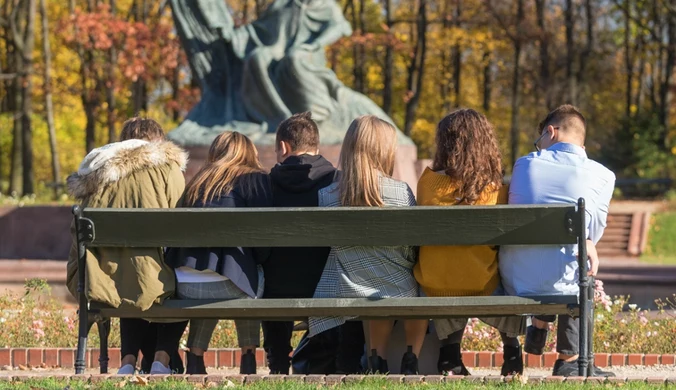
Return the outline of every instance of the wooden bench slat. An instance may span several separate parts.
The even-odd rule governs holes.
[[[107,317],[158,318],[179,318],[257,319],[280,320],[300,320],[312,316],[356,316],[362,319],[385,318],[433,318],[502,316],[511,314],[530,315],[571,314],[570,306],[578,303],[578,296],[546,296],[538,297],[487,296],[483,297],[432,297],[371,299],[365,298],[293,299],[241,299],[225,301],[211,300],[168,300],[162,305],[156,305],[145,311],[127,307],[115,309],[92,302],[90,310]],[[577,315],[577,307],[571,312]]]
[[[310,208],[212,209],[84,209],[83,216],[93,221],[95,226],[94,241],[87,246],[150,247],[190,247],[233,246],[256,247],[321,246],[367,245],[372,246],[415,245],[547,245],[576,243],[576,239],[565,223],[569,213],[576,211],[573,205],[531,205],[521,206],[500,206],[413,207],[391,208]]]

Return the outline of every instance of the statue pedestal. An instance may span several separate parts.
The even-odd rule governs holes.
[[[396,154],[396,160],[393,178],[407,182],[415,194],[418,179],[421,169],[425,169],[417,162],[417,151],[415,145],[399,145]],[[186,173],[186,180],[189,181],[204,163],[208,154],[209,146],[202,147],[187,147],[186,149],[190,154],[190,158]],[[264,168],[268,171],[276,164],[276,155],[274,149],[274,145],[256,145],[259,153],[259,158]],[[337,167],[340,153],[341,145],[320,145],[320,153]]]

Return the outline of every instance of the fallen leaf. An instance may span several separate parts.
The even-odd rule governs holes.
[[[225,385],[224,387],[236,387],[236,386],[232,381],[228,380]]]
[[[115,383],[114,387],[118,387],[119,388],[125,387],[127,382],[125,381],[120,381],[116,383]]]
[[[24,371],[29,370],[29,367],[20,364],[18,367],[20,371],[21,370]]]
[[[219,386],[214,382],[207,382],[206,384],[206,388],[215,388]]]
[[[148,379],[140,376],[134,376],[128,381],[131,383],[140,386],[146,386],[148,383]]]

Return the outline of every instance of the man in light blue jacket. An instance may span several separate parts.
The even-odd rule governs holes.
[[[548,114],[539,127],[540,136],[535,143],[537,151],[521,158],[515,164],[509,191],[509,204],[529,204],[574,203],[582,196],[586,201],[587,243],[590,249],[590,274],[595,275],[598,268],[598,260],[594,248],[603,235],[616,176],[602,165],[588,158],[584,146],[586,131],[586,119],[576,108],[570,105],[563,105]],[[500,250],[499,266],[503,284],[508,294],[519,296],[560,294],[567,295],[579,293],[578,280],[577,244],[553,246],[503,246]],[[558,359],[554,367],[554,375],[569,376],[578,374],[577,360],[579,352],[579,320],[562,314],[558,319],[557,342]],[[554,322],[554,316],[535,317],[528,329],[524,351],[534,354],[542,354],[547,337],[548,322]],[[614,374],[594,368],[595,376],[614,376]]]

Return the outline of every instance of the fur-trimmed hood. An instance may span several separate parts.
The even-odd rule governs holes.
[[[79,200],[96,193],[106,184],[118,181],[136,172],[154,167],[158,167],[174,163],[178,164],[182,171],[185,170],[188,160],[188,153],[170,141],[154,142],[133,139],[109,144],[93,150],[85,157],[77,172],[69,176],[67,180],[67,186],[70,194]]]

